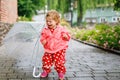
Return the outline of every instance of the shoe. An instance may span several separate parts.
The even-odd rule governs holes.
[[[40,76],[42,78],[44,78],[48,76],[48,73],[45,71],[43,71]]]
[[[58,73],[59,79],[60,80],[64,80],[64,74],[62,73]]]

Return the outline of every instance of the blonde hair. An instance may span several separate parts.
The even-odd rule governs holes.
[[[46,18],[50,17],[54,20],[55,20],[58,25],[60,22],[60,17],[59,13],[55,10],[51,10],[47,12],[46,17]]]

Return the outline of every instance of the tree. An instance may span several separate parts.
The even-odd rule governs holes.
[[[82,0],[78,0],[78,4],[76,5],[78,5],[77,10],[78,13],[77,18],[77,25],[79,26],[81,22],[83,15],[83,11]]]
[[[115,10],[119,10],[120,12],[120,0],[116,0],[115,5],[114,3],[114,8]]]
[[[85,13],[87,9],[93,9],[99,6],[99,7],[112,6],[113,6],[114,2],[116,4],[114,5],[116,10],[117,8],[119,11],[120,7],[120,0],[71,0],[74,4],[75,1],[77,1],[77,10],[76,8],[77,12],[77,25],[79,26],[81,24],[83,16]],[[55,9],[59,11],[59,13],[60,11],[63,17],[64,13],[71,11],[70,10],[71,5],[70,7],[71,3],[70,0],[51,0],[47,0],[49,5],[49,7],[48,5],[49,9]]]
[[[86,12],[87,9],[93,9],[93,8],[96,8],[97,6],[100,6],[103,7],[103,6],[113,6],[112,4],[115,3],[115,0],[77,0],[78,4],[77,4],[77,14],[79,14],[77,15],[77,24],[79,26],[82,20],[83,14]],[[120,4],[120,2],[117,3],[117,5],[119,5],[120,6],[120,5],[119,5]],[[120,0],[117,0],[117,1],[120,1]],[[119,4],[118,3],[119,3]]]
[[[38,10],[44,7],[45,3],[45,0],[18,0],[18,15],[20,16],[24,16],[30,18],[36,13],[36,10]]]
[[[48,4],[48,8],[50,9],[54,9],[58,11],[62,14],[62,18],[64,14],[64,13],[68,12],[70,7],[70,1],[68,0],[47,0]]]
[[[19,16],[32,17],[36,12],[36,10],[39,10],[45,7],[46,3],[48,5],[48,9],[54,9],[58,11],[62,14],[62,18],[64,14],[65,13],[70,12],[71,3],[70,0],[18,0],[18,14]],[[92,9],[97,7],[98,6],[107,6],[105,5],[109,6],[113,6],[112,4],[115,3],[114,7],[116,11],[117,10],[120,10],[120,0],[76,0],[72,0],[73,4],[75,1],[77,1],[77,10],[76,8],[77,12],[77,20],[78,26],[81,24],[83,16],[87,9]]]

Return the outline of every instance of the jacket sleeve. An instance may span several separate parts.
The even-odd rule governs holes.
[[[68,38],[67,37],[67,41],[69,41],[71,37],[71,36],[67,29],[65,28],[63,28],[62,33],[62,34],[66,34]]]
[[[40,35],[40,42],[41,42],[46,39],[45,29],[43,29]]]

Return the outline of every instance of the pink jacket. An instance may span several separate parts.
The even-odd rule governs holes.
[[[70,35],[67,30],[63,27],[59,25],[60,26],[58,26],[54,29],[53,34],[48,27],[45,27],[42,31],[40,41],[42,42],[44,40],[48,41],[47,42],[44,46],[44,48],[45,52],[52,53],[54,53],[58,51],[63,49],[67,49],[68,47],[68,42],[70,39]],[[62,36],[62,34],[67,34],[68,38],[68,40],[65,40]]]

